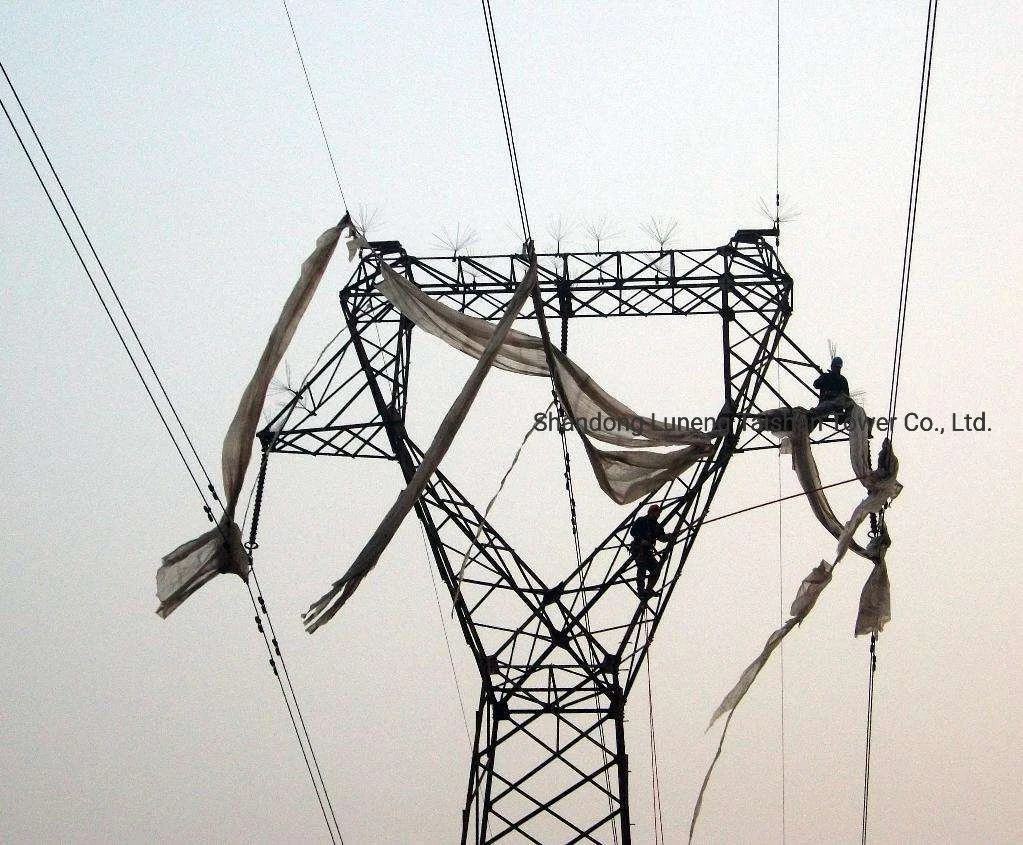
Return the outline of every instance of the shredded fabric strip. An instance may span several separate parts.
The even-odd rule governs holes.
[[[338,225],[324,232],[317,241],[315,249],[302,265],[300,276],[282,310],[252,377],[243,394],[224,440],[222,451],[222,476],[225,493],[224,514],[217,527],[182,545],[164,557],[157,573],[157,597],[161,601],[156,613],[164,619],[192,594],[219,573],[233,573],[247,581],[249,558],[242,544],[241,531],[233,519],[252,452],[256,429],[271,380],[324,273],[344,229],[352,227],[347,214]]]
[[[721,753],[732,715],[773,653],[787,635],[804,621],[831,580],[834,568],[849,550],[872,562],[874,567],[862,589],[855,628],[855,636],[880,632],[891,618],[890,589],[884,556],[891,541],[885,529],[864,548],[854,541],[853,535],[869,514],[879,512],[902,492],[902,485],[897,481],[898,461],[887,438],[883,443],[876,470],[871,467],[869,448],[870,421],[861,407],[852,402],[849,418],[850,465],[868,493],[844,524],[839,521],[821,486],[819,474],[810,445],[810,412],[803,408],[783,409],[769,412],[764,416],[777,418],[784,416],[791,420],[791,434],[785,437],[783,443],[791,453],[793,468],[812,511],[822,525],[838,542],[834,562],[821,561],[804,579],[790,608],[790,618],[770,635],[760,653],[745,669],[737,682],[714,711],[708,729],[722,716],[728,716],[714,757],[708,769],[694,808],[689,837],[691,843],[705,793],[712,773]]]
[[[566,410],[573,419],[602,419],[626,422],[606,429],[595,427],[579,433],[599,486],[615,502],[626,505],[652,492],[712,452],[717,434],[688,429],[676,429],[659,422],[651,423],[601,388],[583,369],[559,350],[551,349]],[[419,327],[466,354],[478,358],[495,333],[495,327],[485,320],[467,316],[432,299],[402,276],[382,264],[382,278],[376,287],[397,310]],[[542,339],[513,329],[509,331],[494,358],[493,366],[515,373],[549,378],[551,374]],[[593,440],[630,448],[612,451],[600,449],[593,445]],[[639,451],[653,447],[681,446],[686,447],[667,452]],[[641,420],[648,424],[640,426],[631,423]]]
[[[537,267],[534,261],[518,286],[503,316],[479,355],[477,365],[448,411],[414,475],[346,573],[334,583],[329,591],[310,606],[303,619],[307,632],[312,633],[332,618],[348,600],[375,565],[447,452],[479,391],[487,374],[495,362],[514,321],[532,292],[537,280]]]

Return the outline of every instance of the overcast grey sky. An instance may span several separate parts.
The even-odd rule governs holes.
[[[3,470],[7,485],[0,585],[0,839],[7,841],[319,841],[325,832],[239,580],[219,578],[164,622],[153,614],[159,557],[206,528],[197,500],[8,126],[0,132]],[[872,771],[871,842],[1018,842],[1023,831],[1019,555],[1011,536],[1020,518],[1018,268],[1021,264],[1019,4],[945,2],[939,16],[899,409],[950,423],[952,413],[985,413],[989,432],[897,435],[905,491],[890,513],[893,620],[880,639]],[[208,466],[218,470],[220,441],[277,313],[317,235],[343,213],[280,3],[4,3],[0,54]],[[719,246],[739,227],[762,225],[756,204],[774,194],[774,2],[582,3],[494,4],[527,201],[542,250],[547,222],[559,215],[578,225],[570,247],[591,248],[578,224],[606,214],[618,225],[614,247],[649,247],[639,225],[653,214],[679,219],[679,246]],[[410,521],[350,605],[313,638],[302,633],[298,614],[346,568],[400,487],[396,466],[276,456],[271,465],[257,564],[348,843],[456,842],[470,754],[441,626],[449,625],[461,691],[470,718],[479,681],[445,607],[441,622],[418,529]],[[781,194],[802,213],[784,231],[780,256],[797,284],[791,334],[823,362],[833,339],[870,414],[886,408],[926,4],[782,2]],[[461,222],[479,230],[478,251],[513,251],[515,207],[481,14],[476,3],[293,2],[293,15],[348,197],[381,210],[376,236],[400,239],[411,252],[433,252],[431,234]],[[717,737],[703,731],[710,713],[778,621],[779,581],[787,603],[803,575],[834,546],[798,500],[774,509],[708,526],[701,535],[651,653],[666,840],[680,842]],[[784,653],[787,842],[854,842],[859,836],[868,644],[851,633],[866,565],[850,559]],[[699,842],[781,842],[781,677],[769,666],[737,715],[701,817]],[[572,354],[601,383],[635,408],[672,414],[716,412],[701,366],[707,333],[685,324],[580,327]],[[495,373],[443,468],[479,503],[487,499],[547,390]],[[572,560],[555,440],[538,438],[493,520],[526,557]],[[428,339],[416,339],[411,430],[424,442],[472,363]],[[336,294],[352,269],[338,253],[287,358],[302,373],[340,326]],[[776,497],[778,457],[759,453],[733,460],[713,510],[718,513]],[[629,710],[635,840],[653,841],[645,694],[635,692]],[[620,517],[588,477],[578,480],[583,545],[590,548]],[[825,481],[844,478],[843,449],[819,456]],[[855,491],[835,495],[840,513],[856,504]],[[782,493],[797,486],[783,464]]]

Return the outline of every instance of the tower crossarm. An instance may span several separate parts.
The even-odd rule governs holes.
[[[540,254],[539,285],[548,320],[597,317],[699,316],[737,318],[734,330],[741,337],[746,329],[743,319],[770,310],[785,320],[792,309],[792,282],[761,233],[739,231],[730,242],[718,248]],[[303,383],[289,386],[294,394],[272,417],[260,435],[271,442],[271,451],[311,455],[396,459],[383,433],[383,422],[370,398],[366,374],[353,348],[348,324],[326,347],[320,363]],[[522,255],[419,257],[406,255],[398,243],[391,243],[387,260],[420,286],[427,294],[468,315],[494,321],[503,312],[528,264]],[[379,276],[379,254],[366,254],[341,292],[342,310],[348,309],[368,351],[367,366],[384,381],[389,403],[405,418],[412,327],[373,288]],[[783,331],[774,349],[774,360],[792,387],[785,397],[767,380],[755,386],[752,414],[798,402],[812,406],[816,395],[811,385],[820,371],[814,361]],[[749,425],[736,447],[737,451],[774,448],[778,444]],[[815,443],[846,439],[842,431],[825,425],[811,435]],[[529,303],[519,322],[536,320]],[[731,293],[726,306],[721,294],[723,283]],[[735,373],[742,375],[746,369],[737,357]],[[742,357],[742,350],[734,345],[730,355]],[[731,391],[743,387],[731,379]]]
[[[767,283],[773,290],[778,286],[771,280],[790,281],[772,253],[752,245],[730,244],[720,248],[652,251],[579,252],[538,255],[538,281],[548,320],[563,317],[634,317],[720,314],[719,279],[726,265],[732,264],[736,287],[754,292]],[[506,256],[404,257],[405,269],[425,293],[468,315],[494,321],[500,316],[519,279],[529,265],[524,255]],[[521,318],[536,320],[531,308],[526,309]],[[742,256],[742,261],[731,261],[732,256]]]

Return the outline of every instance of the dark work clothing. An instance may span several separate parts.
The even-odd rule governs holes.
[[[669,540],[659,522],[653,516],[644,516],[636,519],[630,530],[633,540],[629,547],[637,566],[637,584],[639,593],[642,598],[648,597],[651,593],[660,573],[661,565],[655,554],[655,542]]]
[[[821,375],[814,382],[812,386],[819,389],[819,402],[825,402],[830,401],[842,396],[849,396],[849,386],[848,382],[844,376],[837,372],[829,371]]]
[[[669,539],[659,522],[653,517],[648,515],[639,518],[635,520],[630,530],[631,535],[634,539],[634,545],[638,543],[649,544],[651,547],[655,541],[666,541]]]

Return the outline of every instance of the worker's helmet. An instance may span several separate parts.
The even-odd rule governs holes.
[[[648,514],[658,514],[661,510],[661,506],[656,504],[651,504],[648,509]]]
[[[832,360],[832,366],[836,368],[841,368],[843,365],[843,361],[841,357],[836,356]]]

